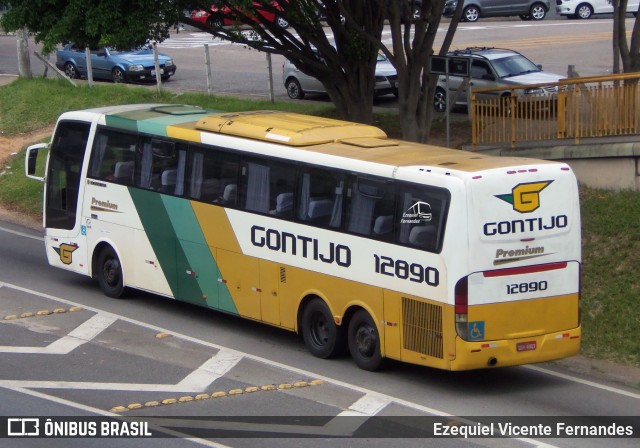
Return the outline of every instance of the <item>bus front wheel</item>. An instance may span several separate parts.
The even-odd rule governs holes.
[[[122,297],[125,288],[124,286],[121,263],[116,253],[112,247],[107,247],[101,251],[98,261],[97,270],[98,281],[103,293],[109,297],[116,298]]]
[[[301,322],[303,339],[307,348],[311,354],[317,357],[326,359],[337,356],[344,352],[345,346],[345,332],[343,327],[336,324],[327,305],[320,298],[315,298],[308,303],[303,312]]]
[[[382,365],[383,358],[381,354],[379,334],[375,323],[367,311],[363,310],[358,310],[352,317],[349,323],[348,332],[348,345],[351,356],[358,367],[370,371],[378,370]]]

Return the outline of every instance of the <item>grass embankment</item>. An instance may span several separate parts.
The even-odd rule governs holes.
[[[582,316],[583,331],[582,354],[592,357],[612,360],[640,366],[640,313],[640,276],[638,272],[640,264],[640,192],[611,192],[581,188],[582,215],[583,219]],[[177,96],[166,91],[159,96],[155,90],[109,85],[74,88],[64,83],[40,80],[25,81],[21,80],[0,89],[0,129],[5,137],[28,132],[51,125],[61,112],[104,105],[149,102],[166,102],[198,105],[206,108],[233,111],[257,109],[277,109],[333,117],[335,112],[332,106],[298,102],[275,103],[226,97],[211,97],[201,94],[185,94]],[[0,202],[22,212],[38,215],[41,208],[41,185],[23,177],[23,153],[9,161],[9,166],[0,170]],[[376,123],[392,136],[398,135],[397,120],[391,115],[376,115]]]

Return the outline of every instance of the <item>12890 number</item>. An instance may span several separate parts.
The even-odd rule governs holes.
[[[542,291],[547,290],[548,286],[548,282],[543,280],[543,281],[523,283],[511,284],[506,285],[507,289],[507,294],[517,294],[522,293]]]
[[[395,260],[390,257],[374,254],[375,262],[375,272],[381,274],[395,277],[406,280],[407,279],[413,282],[420,283],[426,283],[431,286],[435,287],[439,285],[439,271],[435,268],[427,266],[427,267],[417,263],[409,263],[404,260]]]

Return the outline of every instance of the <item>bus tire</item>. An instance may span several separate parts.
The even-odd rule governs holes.
[[[308,303],[304,309],[301,320],[302,334],[305,345],[311,354],[317,357],[325,359],[335,357],[344,352],[345,346],[345,329],[341,326],[337,326],[327,305],[320,298],[315,298]]]
[[[357,366],[364,370],[371,371],[377,370],[382,366],[383,358],[381,354],[380,341],[379,333],[373,320],[367,311],[361,309],[354,314],[349,322],[348,333],[348,345],[351,356]]]
[[[106,296],[114,298],[122,298],[125,289],[123,280],[122,267],[119,259],[116,253],[112,247],[108,246],[103,249],[99,255],[97,269],[97,276],[100,287]]]

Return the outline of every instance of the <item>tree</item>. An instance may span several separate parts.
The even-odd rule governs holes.
[[[122,48],[132,48],[151,40],[162,41],[168,34],[169,28],[178,21],[182,14],[182,5],[187,1],[157,0],[7,0],[10,7],[2,19],[2,26],[10,32],[26,27],[34,36],[37,42],[43,42],[43,53],[50,53],[59,43],[74,42],[82,46],[96,47],[101,46],[110,46]]]
[[[201,27],[221,38],[246,44],[258,49],[284,55],[306,74],[316,77],[322,82],[342,117],[363,122],[371,122],[373,75],[377,50],[383,51],[396,68],[398,75],[399,115],[403,138],[427,142],[433,115],[432,102],[438,75],[430,75],[428,68],[444,6],[445,0],[310,0],[288,1],[282,8],[274,7],[272,2],[243,0],[229,0],[216,2],[229,8],[242,19],[242,23],[250,23],[254,33],[253,38],[236,27]],[[439,52],[442,56],[447,53],[461,15],[463,2],[459,3]],[[297,36],[267,20],[258,10],[267,11],[284,16]],[[391,29],[392,43],[390,48],[381,42],[383,20],[387,20]],[[335,45],[331,44],[319,22],[319,14],[324,15],[335,40]]]
[[[381,48],[396,68],[398,74],[399,90],[399,117],[403,138],[421,142],[428,142],[434,112],[433,101],[438,75],[430,75],[429,68],[431,57],[434,53],[434,43],[443,12],[445,0],[421,0],[419,9],[415,7],[418,2],[411,0],[375,0],[379,8],[385,8],[391,30],[392,42],[391,48],[380,43]],[[464,2],[459,1],[454,15],[448,27],[446,35],[439,51],[439,55],[445,55],[448,51],[461,16]]]
[[[627,40],[626,29],[626,19],[628,0],[607,0],[613,5],[614,11],[613,36],[613,73],[620,73],[620,68],[619,64],[622,60],[622,71],[626,73],[640,71],[640,14],[636,14],[630,44]]]
[[[398,73],[399,117],[404,139],[427,141],[433,113],[432,100],[437,76],[429,75],[428,68],[445,0],[315,0],[208,0],[193,2],[180,0],[8,0],[11,8],[3,20],[4,27],[12,31],[26,26],[42,44],[45,52],[52,50],[57,44],[72,41],[80,45],[94,47],[107,45],[122,48],[134,47],[150,40],[163,41],[172,25],[180,21],[197,26],[219,37],[264,51],[285,56],[302,71],[322,82],[342,118],[367,123],[372,122],[374,75],[378,51],[383,51],[395,66]],[[188,14],[191,9],[200,8],[210,12],[213,1],[218,9],[236,16],[245,26],[222,27],[194,22]],[[439,53],[446,54],[461,14],[462,2],[458,2],[458,8]],[[385,20],[389,22],[393,43],[388,47],[380,41]],[[289,27],[285,29],[268,18],[268,13],[280,15],[288,21]],[[321,16],[330,30],[326,33],[321,20]]]
[[[236,17],[243,26],[219,26],[214,19],[207,24],[202,24],[185,17],[183,21],[228,41],[244,44],[258,50],[285,56],[301,71],[318,79],[322,84],[336,107],[338,115],[345,119],[366,123],[372,122],[374,77],[378,48],[384,23],[384,9],[372,8],[372,1],[354,0],[296,0],[275,2],[271,1],[221,0],[215,3],[219,15],[213,14],[212,20],[223,14]],[[270,15],[282,16],[290,25],[285,29],[269,19]],[[210,2],[197,2],[196,6],[210,11]],[[321,17],[331,30],[326,33],[321,22]],[[246,31],[247,26],[251,29],[250,33]]]

